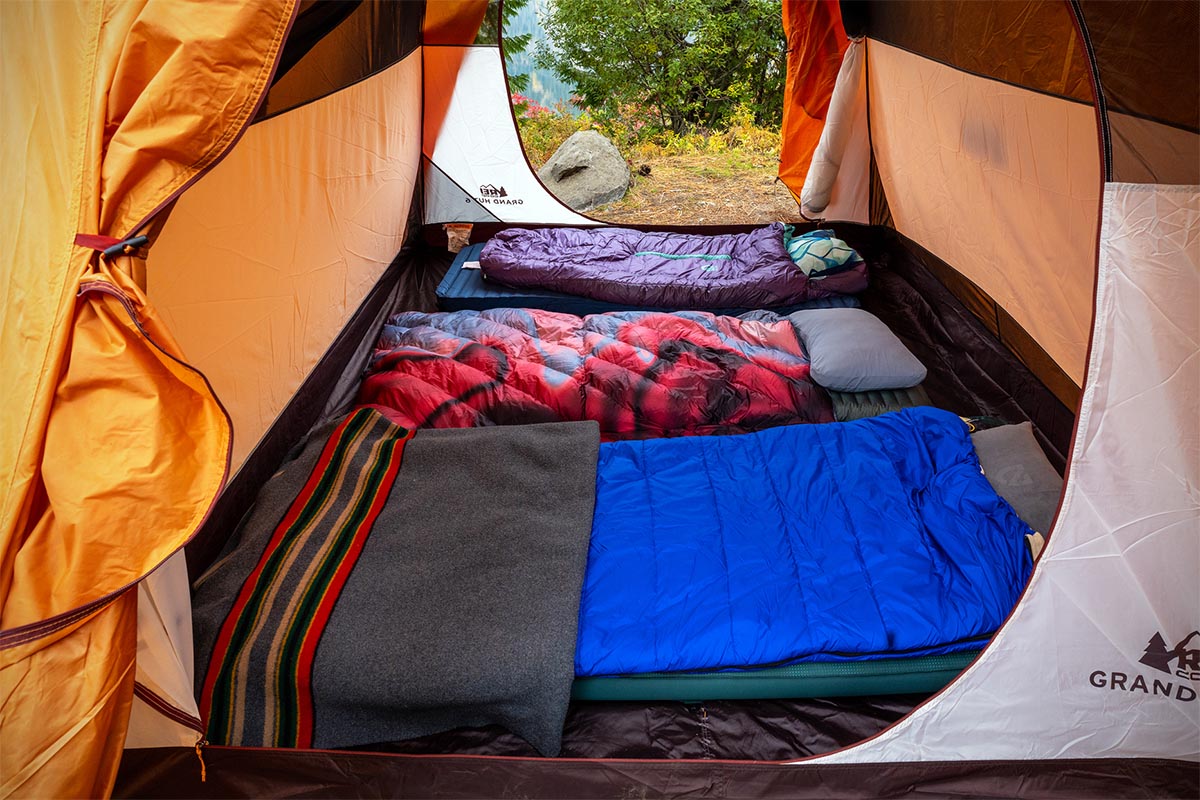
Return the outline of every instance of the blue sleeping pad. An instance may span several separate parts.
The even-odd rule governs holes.
[[[506,287],[485,279],[480,268],[465,268],[464,264],[477,264],[484,244],[477,244],[461,250],[436,290],[438,309],[445,311],[472,310],[486,310],[496,308],[534,308],[582,316],[613,311],[645,310],[670,311],[678,309],[638,307],[599,301],[587,297],[539,289]],[[860,299],[852,295],[838,295],[774,309],[781,314],[804,309],[817,308],[861,307]],[[745,308],[713,309],[716,314],[737,315],[750,310]]]

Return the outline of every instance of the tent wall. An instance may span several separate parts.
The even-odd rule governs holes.
[[[1088,56],[1076,33],[1069,3],[1038,0],[1005,0],[983,4],[971,0],[888,0],[863,4],[865,13],[864,32],[872,39],[978,76],[1091,105],[1093,101]]]
[[[1200,132],[1165,124],[1157,121],[1118,112],[1109,112],[1108,117],[1111,131],[1114,178],[1123,182],[1144,183],[1161,183],[1171,185],[1200,185]]]
[[[340,295],[340,307],[326,317],[318,336],[292,340],[304,364],[284,364],[290,389],[276,391],[255,370],[275,359],[253,336],[239,347],[243,378],[275,394],[269,410],[255,418],[253,405],[240,416],[250,428],[237,427],[240,469],[187,549],[188,568],[194,578],[216,558],[265,481],[315,423],[344,406],[385,315],[395,307],[432,307],[434,285],[422,259],[400,246],[420,219],[421,178],[416,176],[423,97],[427,80],[418,39],[446,44],[474,40],[487,0],[406,4],[363,2],[330,23],[328,17],[346,4],[320,1],[306,9],[314,18],[310,37],[287,48],[283,61],[295,64],[272,88],[265,113],[251,132],[275,130],[260,140],[250,168],[272,205],[237,224],[249,245],[238,266],[277,284],[284,290],[303,285],[313,271],[343,270],[354,279],[352,292]],[[275,299],[273,325],[286,337],[312,322],[297,309],[289,318],[286,295]],[[336,248],[334,267],[315,265],[309,249],[279,249],[280,235],[286,242],[308,237],[322,248]],[[325,233],[318,237],[295,220],[297,190],[308,189],[308,211],[315,214]],[[194,236],[205,236],[207,208],[198,208],[190,225]],[[229,179],[214,180],[212,204],[219,204],[221,192],[232,188]],[[236,312],[242,302],[236,290],[216,302]],[[283,264],[257,263],[254,248],[265,248]],[[308,137],[313,151],[303,150],[288,132]],[[271,235],[264,238],[259,218],[266,213],[271,221]],[[312,303],[327,303],[329,298],[303,290]],[[324,173],[319,191],[313,192],[315,173]],[[215,369],[236,380],[222,360]],[[179,287],[179,300],[187,309],[186,287]],[[205,336],[204,324],[197,319],[196,335]],[[341,186],[345,191],[328,193],[324,186]],[[319,135],[312,137],[313,120],[320,122]],[[180,218],[176,207],[171,226]]]
[[[420,143],[421,55],[416,50],[402,61],[345,89],[255,124],[232,155],[178,201],[152,250],[148,265],[150,296],[193,364],[208,376],[234,422],[233,466],[239,466],[400,250],[416,185]]]
[[[324,418],[329,407],[338,404],[337,392],[347,379],[356,383],[359,369],[365,365],[366,351],[374,341],[387,315],[398,305],[410,307],[406,299],[413,290],[412,282],[421,283],[410,252],[402,251],[379,280],[248,456],[238,473],[229,483],[196,536],[186,547],[187,572],[194,580],[213,563],[236,530],[243,516],[253,505],[260,488],[285,460],[290,451]]]
[[[259,119],[276,115],[326,96],[383,71],[412,53],[420,43],[422,2],[361,2],[354,0],[335,2],[321,0],[302,9],[283,55],[279,73],[259,114]]]
[[[426,4],[422,26],[423,33],[422,40],[425,45],[467,46],[475,42],[488,12],[489,0],[435,0]]]
[[[1184,185],[1200,184],[1200,50],[1179,44],[1200,41],[1200,8],[1194,0],[1167,2],[1112,2],[1108,0],[1080,0],[1076,3],[1017,0],[985,4],[962,0],[891,0],[885,3],[853,3],[855,20],[874,39],[971,74],[1091,106],[1094,98],[1093,78],[1099,79],[1111,139],[1108,156],[1113,180]],[[1093,56],[1097,74],[1093,77],[1089,53]]]
[[[1115,181],[1186,185],[1200,185],[1200,49],[1193,45],[1200,40],[1200,3],[1190,0],[1171,2],[1114,3],[1103,0],[1081,0],[1082,19],[1094,52],[1111,134],[1111,179]]]
[[[972,75],[874,40],[869,45],[872,142],[878,168],[896,228],[942,258],[995,299],[1051,356],[1077,384],[1081,383],[1089,329],[1100,176],[1095,115],[1089,106]]]
[[[955,0],[897,0],[885,3],[842,3],[852,26],[869,36],[868,71],[873,158],[872,221],[891,225],[952,265],[971,289],[989,311],[984,320],[1008,319],[1008,331],[994,325],[998,337],[1025,360],[1067,405],[1076,405],[1081,384],[1089,324],[1100,187],[1105,176],[1098,140],[1089,54],[1070,3],[1012,1],[984,4]]]
[[[1063,499],[1045,551],[1023,598],[981,657],[955,682],[896,725],[863,744],[819,759],[821,763],[845,764],[989,757],[1002,759],[1125,758],[1149,755],[1195,760],[1200,756],[1200,706],[1197,702],[1195,568],[1200,559],[1200,504],[1193,489],[1200,480],[1200,444],[1193,421],[1200,416],[1196,341],[1200,341],[1195,299],[1200,295],[1200,196],[1197,187],[1108,183],[1104,193],[1097,283],[1086,379]],[[1145,57],[1119,57],[1133,42],[1184,41],[1195,26],[1196,4],[1190,2],[1179,25],[1164,37],[1161,30],[1184,4],[1172,4],[1143,39],[1136,34],[1155,16],[1149,4],[1128,4],[1107,30],[1125,45],[1095,48],[1096,61],[1089,65],[1098,103],[1094,132],[1099,145],[1097,177],[1106,179],[1116,171],[1114,154],[1125,151],[1124,174],[1145,178],[1169,174],[1186,175],[1188,130],[1162,103],[1183,103],[1185,116],[1196,110],[1194,50],[1187,50],[1189,83],[1172,67],[1157,72]],[[937,13],[924,20],[925,45],[910,37],[905,48],[939,50],[937,66],[977,80],[1018,82],[1030,89],[1007,87],[1003,95],[1037,90],[1069,119],[1079,83],[1073,53],[1046,63],[1063,65],[1059,84],[1050,80],[1055,70],[1030,67],[1007,76],[962,73],[963,41],[989,52],[989,41],[1010,41],[1011,27],[994,25],[976,40],[940,37]],[[1147,148],[1133,136],[1114,146],[1112,118],[1123,115],[1155,134],[1170,126],[1178,133]],[[1135,99],[1116,91],[1111,112],[1106,112],[1103,75],[1117,75],[1126,88],[1160,79],[1177,90],[1169,96],[1155,87]],[[874,6],[873,32],[901,41],[905,7],[901,2],[893,16]],[[905,227],[903,194],[888,186],[886,156],[880,156],[880,174],[899,229]],[[1045,12],[1050,5],[995,4],[1001,13],[1017,11],[1017,23]],[[975,23],[988,18],[952,4],[929,4],[929,10],[951,7],[949,33],[960,19]],[[1093,50],[1086,7],[1077,21],[1085,53]],[[1018,219],[1012,202],[984,206],[1001,220]],[[1082,119],[1059,130],[1074,147],[1084,146],[1076,132],[1086,126]],[[927,163],[943,163],[956,149],[950,139]],[[990,169],[1000,171],[1008,162],[999,149],[986,159]],[[953,263],[972,280],[971,260],[959,253]],[[1048,48],[1008,47],[1015,60]],[[973,122],[976,106],[959,101],[961,119]],[[1020,125],[1001,139],[1002,143],[1022,141]],[[1062,226],[1062,214],[1038,218],[1038,223]],[[1015,226],[1013,242],[1027,242],[1031,233]],[[960,123],[959,142],[967,142],[972,126]],[[872,93],[873,113],[887,107]],[[878,127],[873,127],[877,155],[881,151]],[[873,57],[887,51],[872,41]]]
[[[930,369],[925,384],[934,405],[965,416],[988,415],[1014,422],[1031,419],[1047,456],[1061,472],[1065,463],[1075,420],[1074,407],[1065,405],[1028,365],[1028,355],[1015,353],[999,341],[996,326],[1007,324],[986,295],[964,279],[952,267],[916,243],[893,230],[873,226],[866,229],[869,244],[856,246],[876,265],[870,290],[863,296],[864,307],[883,320]]]
[[[1200,294],[1200,188],[1109,183],[1105,193],[1094,333],[1085,388],[1062,505],[1047,545],[1023,599],[980,658],[941,694],[881,735],[861,745],[824,758],[831,763],[987,758],[1024,759],[1163,757],[1192,760],[1200,759],[1200,677],[1197,673],[1196,565],[1200,562],[1200,440],[1195,423],[1200,417],[1200,322],[1195,303]],[[1174,655],[1155,666],[1144,659],[1157,636]]]

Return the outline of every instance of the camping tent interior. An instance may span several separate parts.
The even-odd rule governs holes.
[[[660,699],[572,702],[558,759],[540,759],[528,742],[499,726],[478,725],[399,741],[361,741],[345,751],[200,745],[207,720],[194,685],[208,665],[193,652],[191,585],[229,550],[263,487],[298,457],[307,438],[353,409],[383,326],[399,312],[436,312],[439,282],[459,268],[445,226],[469,224],[472,245],[510,229],[601,224],[565,206],[541,184],[524,155],[510,102],[500,41],[478,40],[487,0],[401,2],[268,2],[199,9],[169,3],[4,5],[5,180],[19,202],[6,216],[7,322],[0,332],[17,405],[0,436],[6,483],[0,581],[0,795],[147,795],[358,793],[368,783],[389,794],[601,796],[624,792],[870,797],[920,783],[940,792],[1009,793],[1017,775],[1028,795],[1195,795],[1200,750],[1200,649],[1195,587],[1200,567],[1200,367],[1200,3],[924,1],[782,3],[789,58],[781,177],[815,221],[797,233],[830,226],[869,263],[871,285],[859,299],[927,368],[922,401],[961,416],[1031,424],[1042,454],[1065,479],[1033,575],[986,648],[970,650],[932,684],[872,683],[867,697],[689,697],[690,689],[656,689]],[[752,225],[676,227],[690,234],[746,233]],[[494,203],[483,188],[503,186],[508,203]]]

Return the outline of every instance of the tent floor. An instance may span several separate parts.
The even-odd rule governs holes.
[[[1196,763],[1160,759],[1085,759],[1046,761],[903,762],[886,764],[792,765],[717,762],[693,759],[669,763],[622,760],[494,759],[448,756],[430,758],[342,752],[212,747],[204,748],[205,777],[192,747],[125,750],[113,797],[196,798],[255,797],[419,797],[458,798],[501,797],[544,798],[682,797],[703,798],[874,799],[885,797],[1001,797],[1024,798],[1195,798],[1200,794]]]

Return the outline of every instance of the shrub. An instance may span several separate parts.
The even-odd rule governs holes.
[[[653,123],[657,113],[653,108],[631,103],[619,106],[615,115],[586,109],[576,118],[564,103],[551,110],[519,94],[513,94],[512,99],[524,148],[532,164],[537,168],[544,164],[570,135],[581,130],[596,129],[612,141],[630,161],[643,161],[661,157],[703,154],[727,154],[732,169],[748,163],[745,155],[777,160],[780,148],[780,132],[776,129],[757,126],[753,109],[743,104],[737,107],[731,115],[727,129],[715,131],[693,129],[681,132]]]
[[[513,94],[512,99],[522,143],[528,158],[535,168],[540,168],[569,136],[578,131],[592,128],[591,117],[585,113],[575,118],[566,107],[561,104],[554,110],[536,104],[521,95]]]

